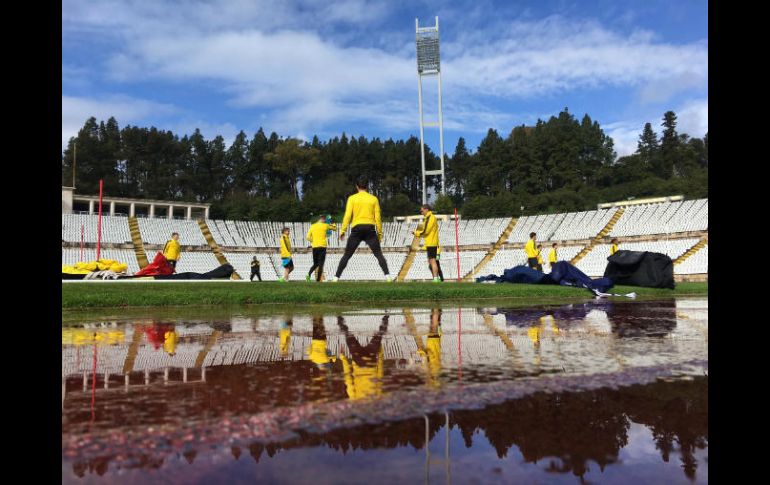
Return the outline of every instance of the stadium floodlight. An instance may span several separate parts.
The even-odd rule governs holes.
[[[427,201],[426,175],[439,175],[441,179],[441,194],[445,193],[444,156],[443,139],[443,125],[439,39],[439,30],[438,17],[436,15],[434,27],[419,27],[419,19],[416,19],[416,42],[419,108],[422,176],[423,193],[422,198],[424,205]],[[438,121],[425,123],[423,115],[422,76],[437,76],[438,84]],[[437,126],[439,131],[439,139],[440,169],[425,171],[424,126],[433,127]]]

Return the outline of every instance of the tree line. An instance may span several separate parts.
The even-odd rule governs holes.
[[[171,131],[127,125],[121,130],[115,117],[99,122],[92,116],[69,142],[62,155],[62,185],[72,185],[73,159],[75,163],[77,194],[96,194],[100,178],[111,196],[212,203],[211,218],[302,221],[321,213],[341,214],[356,177],[363,175],[369,178],[371,191],[380,198],[384,216],[414,214],[421,203],[422,185],[419,138],[412,136],[404,140],[341,136],[322,142],[316,136],[309,142],[267,133],[261,128],[250,138],[241,130],[228,148],[222,135],[207,141],[199,131],[180,137]],[[646,122],[634,154],[616,159],[613,141],[587,114],[579,121],[565,108],[559,115],[531,126],[516,126],[504,137],[491,128],[472,153],[461,136],[452,155],[445,155],[446,193],[435,200],[436,211],[449,214],[456,206],[465,218],[497,217],[594,209],[597,203],[643,197],[682,194],[689,198],[708,196],[708,135],[698,139],[676,132],[676,114],[669,110],[662,118],[660,137]],[[439,157],[426,146],[426,169],[439,168]],[[435,193],[440,189],[439,177],[428,177],[429,190]]]

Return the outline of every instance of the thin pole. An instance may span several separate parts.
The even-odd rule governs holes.
[[[97,353],[96,336],[95,332],[93,335],[93,354],[92,379],[92,383],[91,416],[91,423],[93,423],[95,419],[95,393],[97,365]]]
[[[461,307],[458,307],[458,381],[462,381],[462,362],[461,341],[461,335],[462,331],[461,320]]]
[[[81,224],[81,236],[80,255],[80,261],[84,261],[84,224]]]
[[[100,179],[99,186],[99,202],[98,217],[97,238],[97,242],[96,259],[99,260],[100,258],[100,251],[101,233],[102,211],[103,184],[103,180]]]
[[[457,217],[457,210],[455,206],[454,211],[455,218],[456,236],[456,247],[455,245],[457,260],[457,281],[459,282],[461,281],[460,264],[460,260],[459,251],[460,253],[459,244],[459,225]]]
[[[422,181],[422,203],[426,205],[427,201],[426,177],[425,170],[425,159],[424,136],[424,127],[422,103],[422,82],[421,84],[422,75],[418,72],[418,93],[419,105],[420,127],[421,155]]]
[[[446,194],[445,183],[444,160],[443,128],[442,99],[442,93],[441,72],[439,66],[438,75],[438,111],[439,133],[439,145],[441,169],[441,193]],[[435,17],[437,38],[439,37],[439,27],[438,16]]]
[[[73,190],[75,187],[76,167],[76,140],[73,144],[74,155],[73,156],[73,175],[72,182]]]

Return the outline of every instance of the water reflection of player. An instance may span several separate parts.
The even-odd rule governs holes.
[[[347,346],[352,358],[352,362],[341,352],[339,357],[343,364],[344,377],[348,395],[353,400],[382,395],[382,379],[384,375],[384,355],[381,343],[382,337],[387,330],[389,315],[384,315],[377,333],[371,339],[368,345],[362,347],[355,336],[349,332],[342,316],[337,317],[338,325],[345,335]]]
[[[171,356],[175,356],[175,352],[178,335],[173,324],[161,323],[154,323],[148,326],[143,326],[143,330],[146,335],[148,340],[156,350],[162,346],[165,351]]]
[[[279,334],[280,344],[280,355],[283,357],[287,357],[290,345],[293,322],[292,318],[290,317],[283,322],[282,321]]]
[[[434,307],[431,311],[431,321],[426,345],[422,348],[418,349],[418,353],[423,356],[426,368],[427,384],[431,387],[440,387],[440,383],[438,377],[441,371],[441,318],[442,310]]]
[[[315,364],[319,370],[324,371],[313,380],[322,379],[330,375],[332,363],[336,362],[336,357],[331,354],[327,349],[327,338],[322,316],[313,316],[312,320],[313,324],[312,334],[312,338],[310,346],[307,350],[309,360]]]

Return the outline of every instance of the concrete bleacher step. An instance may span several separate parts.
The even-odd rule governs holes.
[[[147,266],[149,262],[144,249],[140,231],[138,221],[136,217],[128,217],[128,223],[134,250],[139,268],[142,269]]]
[[[518,220],[517,218],[512,218],[506,228],[493,246],[477,265],[467,274],[463,277],[463,281],[471,281],[474,276],[490,261],[492,260],[497,252],[508,239]]]
[[[414,236],[407,255],[398,274],[396,281],[400,282],[404,281],[411,267],[415,257],[419,248],[419,242],[420,238],[418,236]]]
[[[204,219],[198,219],[197,221],[203,235],[216,258],[221,265],[229,263],[224,255],[221,251],[218,245],[214,239],[209,228]],[[230,279],[236,280],[240,280],[243,278],[235,270]]]
[[[570,262],[570,264],[575,265],[593,249],[593,247],[600,243],[605,236],[610,233],[610,232],[625,211],[624,207],[619,207],[608,223],[602,229]]]
[[[680,264],[704,247],[708,244],[708,237],[706,236],[698,241],[698,242],[691,247],[686,250],[683,254],[676,258],[673,262],[674,266]]]

